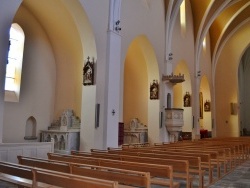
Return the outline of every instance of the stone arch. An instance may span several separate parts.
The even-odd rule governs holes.
[[[160,104],[159,100],[160,96],[159,96],[158,100],[150,100],[150,93],[149,91],[150,85],[154,80],[161,84],[158,64],[154,50],[147,37],[143,35],[136,37],[131,43],[128,49],[124,64],[124,82],[123,117],[126,129],[128,128],[130,120],[134,118],[138,118],[141,123],[146,125],[148,129],[148,134],[149,142],[158,142],[160,137],[159,120]]]
[[[205,129],[209,131],[212,131],[212,122],[211,109],[212,111],[211,104],[211,93],[209,83],[207,76],[202,76],[200,84],[200,92],[202,92],[203,96],[203,114],[203,118],[200,119],[200,127],[201,129]]]
[[[192,94],[192,88],[191,81],[190,72],[188,68],[187,63],[183,60],[181,60],[175,67],[173,72],[175,75],[184,74],[184,77],[185,81],[181,83],[173,85],[173,108],[183,108],[184,110],[183,115],[184,119],[184,125],[182,129],[183,132],[192,132],[193,124],[192,116],[193,104],[194,104]],[[187,91],[191,96],[191,107],[184,107],[184,96],[186,93]]]

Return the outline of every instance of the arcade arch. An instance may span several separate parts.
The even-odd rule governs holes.
[[[159,98],[155,100],[150,100],[150,93],[149,91],[150,85],[154,80],[159,83],[160,83],[158,63],[155,54],[154,50],[152,46],[146,36],[142,35],[135,38],[131,43],[128,49],[124,64],[124,87],[123,110],[123,119],[125,124],[125,128],[129,128],[129,124],[132,118],[138,118],[141,123],[142,123],[148,127],[149,142],[158,142],[160,132],[159,129],[159,119],[160,105]],[[157,93],[160,94],[160,92]]]

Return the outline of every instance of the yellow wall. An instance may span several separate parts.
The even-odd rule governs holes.
[[[215,80],[216,80],[215,87],[215,91],[216,123],[216,136],[221,137],[235,136],[239,136],[239,115],[231,115],[230,103],[234,102],[235,103],[239,103],[238,98],[238,71],[239,63],[244,51],[248,46],[250,41],[248,36],[243,33],[250,33],[250,26],[249,22],[245,26],[238,30],[228,41],[221,53],[216,67],[216,71]]]
[[[200,119],[200,128],[207,129],[205,130],[211,131],[212,127],[211,112],[212,108],[211,110],[211,98],[210,89],[207,77],[205,76],[203,76],[201,80],[200,87],[200,92],[202,92],[203,96],[203,119]],[[210,110],[209,112],[204,110],[204,104],[207,100],[210,101]]]
[[[123,116],[125,125],[129,125],[130,120],[133,118],[138,118],[142,124],[147,124],[148,120],[148,103],[149,91],[148,84],[147,68],[145,60],[141,50],[137,42],[133,42],[129,48],[128,51],[125,62],[124,75],[124,111]]]
[[[185,81],[181,83],[173,85],[173,103],[174,101],[173,107],[176,108],[180,108],[184,109],[183,116],[184,121],[184,125],[182,129],[183,132],[191,132],[192,130],[192,95],[191,82],[189,72],[187,65],[185,61],[180,61],[176,67],[174,71],[174,73],[175,75],[184,74],[184,77]],[[184,95],[187,93],[185,92],[189,92],[191,96],[191,107],[184,107]]]

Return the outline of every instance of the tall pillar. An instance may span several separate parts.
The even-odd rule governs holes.
[[[192,139],[200,139],[200,95],[199,97],[200,89],[200,78],[201,74],[199,70],[199,63],[196,63],[195,70],[194,87],[193,97],[193,101],[196,101],[192,103],[193,107],[193,124]]]
[[[121,29],[120,26],[120,16],[121,0],[110,0],[110,5],[109,28],[108,33],[107,52],[107,62],[108,66],[107,71],[107,77],[108,75],[106,93],[107,94],[106,109],[107,109],[106,114],[107,119],[106,122],[106,147],[118,147],[118,133],[120,109],[120,79],[121,73],[120,75],[121,65],[121,36],[119,33]]]
[[[12,22],[17,10],[20,5],[22,1],[23,0],[11,0],[13,1],[5,0],[1,0],[0,13],[0,36],[1,40],[0,45],[0,143],[4,142],[3,141],[3,127],[4,121],[3,123],[4,115],[4,102],[5,88],[4,90],[5,84],[5,76],[7,59],[8,55],[9,41],[9,32]]]

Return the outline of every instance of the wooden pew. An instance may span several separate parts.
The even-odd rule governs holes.
[[[208,169],[210,182],[212,182],[212,171],[215,167],[217,170],[217,178],[219,179],[221,176],[221,165],[225,163],[223,162],[227,160],[223,158],[224,151],[222,152],[209,150],[209,151],[199,149],[200,151],[189,149],[187,149],[181,146],[188,146],[193,144],[192,142],[188,142],[186,143],[180,142],[181,144],[176,143],[178,144],[161,143],[157,144],[158,147],[153,146],[142,148],[129,148],[131,149],[125,148],[127,149],[121,148],[108,148],[108,150],[100,150],[92,149],[91,152],[104,153],[102,152],[107,153],[107,152],[111,153],[132,152],[140,152],[163,153],[167,153],[172,152],[184,155],[191,155],[196,154],[200,155],[202,163],[202,168],[204,169]],[[211,164],[208,163],[210,157]],[[165,145],[169,146],[170,144],[170,147],[165,147]],[[210,155],[208,156],[205,155]]]
[[[199,169],[194,172],[199,174],[200,182],[200,183],[204,184],[203,175],[204,177],[204,171],[201,169],[204,169],[208,171],[209,177],[209,183],[210,185],[213,181],[213,177],[212,170],[213,172],[213,167],[211,164],[211,154],[192,153],[182,152],[167,151],[155,150],[144,150],[136,152],[132,152],[120,150],[106,150],[106,152],[113,154],[132,155],[144,156],[148,156],[152,155],[152,157],[161,158],[169,158],[185,160],[185,159],[190,160],[191,174],[194,169]],[[102,154],[104,152],[103,150]]]
[[[100,157],[95,156],[95,157],[90,155],[88,156],[79,156],[78,154],[78,157],[92,158],[103,159],[117,160],[124,161],[128,161],[142,163],[165,165],[172,165],[173,167],[174,175],[173,173],[174,178],[184,179],[186,182],[186,186],[188,187],[192,187],[193,176],[190,174],[189,169],[190,169],[188,160],[182,160],[166,159],[152,158],[146,157],[128,156],[117,156],[98,156]]]
[[[155,150],[162,151],[175,151],[184,152],[201,153],[212,154],[211,157],[211,164],[216,166],[217,172],[217,177],[220,178],[221,176],[221,165],[224,165],[224,174],[226,174],[226,166],[228,162],[228,161],[226,158],[225,150],[223,148],[221,149],[210,149],[190,147],[187,146],[194,143],[186,143],[184,144],[165,144],[160,146],[154,147],[156,146],[145,148],[140,148],[126,149],[122,149],[123,151],[138,152],[152,150],[155,152]]]
[[[71,151],[71,154],[76,155],[84,156],[88,156],[90,155],[94,157],[108,158],[111,157],[118,157],[134,156],[152,158],[167,159],[184,160],[188,160],[189,162],[189,167],[190,167],[189,171],[191,174],[198,175],[199,185],[199,187],[204,187],[204,175],[205,171],[201,169],[201,161],[200,157],[192,156],[183,156],[177,155],[171,156],[173,155],[164,155],[153,153],[149,153],[131,152],[121,154],[119,153],[112,154],[108,153],[91,153],[87,152]]]
[[[118,188],[118,182],[105,180],[101,180],[96,178],[92,178],[75,175],[63,173],[37,168],[11,163],[5,162],[0,162],[0,172],[1,172],[0,176],[1,180],[23,187],[42,188],[70,188],[74,187],[97,188],[101,187],[106,188]]]
[[[223,169],[227,170],[224,172],[226,173],[231,170],[235,167],[243,162],[246,157],[249,150],[248,149],[248,145],[242,142],[238,141],[236,142],[231,140],[235,140],[235,138],[221,139],[214,139],[208,138],[210,139],[204,139],[192,142],[190,142],[183,144],[168,144],[168,146],[173,147],[171,146],[178,147],[176,146],[184,147],[193,148],[212,149],[224,149],[224,159],[226,164],[226,160],[229,165],[229,170]]]
[[[145,150],[140,150],[134,151],[136,153],[146,153],[163,154],[173,155],[188,156],[192,156],[199,157],[201,158],[202,168],[207,169],[208,169],[209,173],[210,183],[212,183],[212,172],[214,167],[211,163],[211,159],[217,158],[216,157],[216,153],[211,153],[213,152],[208,153],[190,152],[184,150],[182,151],[176,150],[178,151],[168,150],[160,150],[149,149]],[[125,154],[129,155],[129,154],[133,153],[133,151],[134,150],[130,151],[126,150],[126,151],[116,148],[118,149],[111,149],[104,151],[106,150],[101,151],[101,152],[116,153]],[[100,152],[98,151],[94,150],[93,152]]]
[[[173,181],[173,167],[169,165],[164,165],[152,164],[136,162],[123,161],[106,159],[90,157],[81,157],[72,155],[65,155],[52,153],[48,153],[48,156],[49,160],[53,160],[72,163],[97,165],[107,167],[112,167],[130,170],[136,170],[144,172],[149,172],[152,177],[151,178],[151,184],[161,185],[171,187],[178,187],[181,185],[177,182]],[[162,179],[157,179],[159,178],[164,178]]]
[[[242,155],[243,155],[245,151],[243,150],[245,147],[246,146],[241,143],[231,142],[227,140],[226,141],[211,139],[204,139],[196,141],[182,144],[168,144],[168,146],[184,146],[185,144],[185,147],[201,147],[206,149],[210,148],[211,150],[212,148],[215,149],[224,148],[226,153],[225,154],[226,159],[229,161],[230,166],[230,170],[231,170],[238,164],[242,163],[243,162],[242,158],[243,159]]]
[[[232,163],[233,159],[231,151],[231,149],[227,147],[208,147],[196,144],[196,145],[183,146],[179,145],[175,146],[175,145],[162,147],[157,147],[157,149],[164,150],[168,150],[172,149],[181,151],[186,150],[186,151],[199,152],[217,152],[218,154],[218,159],[212,160],[213,165],[214,164],[218,162],[219,159],[219,161],[223,166],[224,170],[224,174],[227,174],[231,169],[232,171]],[[229,165],[229,171],[228,168],[228,163]]]
[[[22,167],[23,166],[12,166],[12,164],[3,162],[0,162],[0,180],[6,182],[16,185],[20,187],[33,187],[33,173],[31,169],[27,169]]]
[[[136,186],[142,186],[148,188],[150,187],[150,174],[147,172],[141,172],[129,170],[125,170],[114,168],[110,168],[91,165],[82,165],[72,164],[60,163],[55,161],[51,161],[35,158],[20,156],[18,156],[19,165],[20,164],[35,167],[51,170],[79,175],[89,177],[93,177],[101,179],[110,180],[114,180],[123,185],[124,184]]]
[[[246,156],[248,151],[248,144],[241,142],[238,141],[236,142],[231,139],[227,140],[221,139],[206,139],[201,142],[203,144],[204,144],[217,147],[215,146],[227,147],[231,148],[234,156],[234,163],[233,165],[235,166],[244,162]]]

